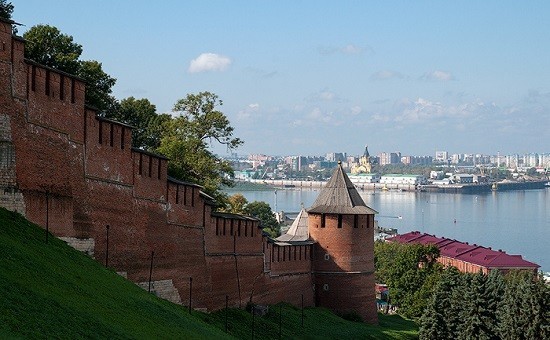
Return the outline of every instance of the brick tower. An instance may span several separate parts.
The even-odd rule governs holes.
[[[375,299],[374,260],[374,216],[377,212],[366,205],[360,196],[355,187],[343,170],[340,161],[338,166],[312,206],[308,211],[308,226],[311,239],[315,241],[313,260],[313,270],[315,286],[315,297],[316,305],[329,308],[340,314],[356,313],[367,323],[378,323]]]

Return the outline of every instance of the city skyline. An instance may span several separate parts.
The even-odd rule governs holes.
[[[218,94],[225,104],[221,109],[235,128],[235,135],[246,141],[237,153],[304,154],[321,154],[337,150],[360,154],[366,142],[371,150],[398,150],[407,155],[432,155],[438,150],[472,150],[484,154],[522,154],[548,145],[547,131],[550,126],[550,46],[544,44],[550,25],[545,16],[550,6],[548,2],[508,3],[494,1],[461,3],[401,2],[386,4],[323,1],[262,3],[212,1],[207,3],[165,2],[153,5],[142,1],[54,2],[14,1],[13,19],[25,25],[19,27],[19,35],[35,24],[49,24],[72,36],[84,49],[83,58],[102,61],[104,70],[118,80],[113,93],[119,100],[127,97],[146,98],[156,105],[159,113],[170,111],[173,104],[188,93],[210,91]],[[225,154],[224,148],[213,148],[216,153]]]

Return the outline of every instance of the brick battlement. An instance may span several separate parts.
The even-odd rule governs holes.
[[[23,213],[29,220],[49,229],[53,233],[119,272],[124,272],[128,279],[142,284],[148,280],[150,264],[153,259],[153,284],[157,293],[181,304],[180,296],[188,296],[189,277],[193,277],[193,306],[210,309],[224,308],[226,294],[232,306],[244,306],[247,302],[270,303],[285,301],[299,305],[303,293],[306,306],[314,305],[311,272],[311,245],[278,247],[269,242],[262,234],[258,220],[243,216],[213,212],[214,202],[196,184],[179,181],[168,177],[167,158],[132,147],[132,128],[125,124],[99,117],[93,108],[85,106],[85,83],[77,77],[24,59],[25,40],[12,34],[10,21],[0,20],[0,206]],[[284,259],[273,260],[274,246]]]

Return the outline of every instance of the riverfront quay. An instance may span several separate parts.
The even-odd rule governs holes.
[[[445,193],[487,193],[493,191],[524,190],[539,189],[544,189],[550,181],[546,180],[534,180],[532,181],[505,181],[489,183],[475,183],[453,184],[440,185],[430,184],[412,184],[390,183],[354,183],[357,189],[370,191],[383,190],[416,191],[423,191]],[[312,181],[279,179],[250,179],[245,182],[265,185],[280,188],[317,189],[321,188],[327,183],[324,181]]]

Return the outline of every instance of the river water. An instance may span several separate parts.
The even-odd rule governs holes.
[[[510,254],[521,254],[524,259],[539,264],[544,272],[550,272],[550,188],[545,189],[493,192],[482,194],[462,194],[386,191],[359,191],[366,204],[380,213],[376,217],[380,226],[396,228],[400,234],[415,230],[435,235],[503,250]],[[264,201],[270,204],[273,210],[289,212],[299,212],[302,203],[308,209],[319,195],[319,189],[274,189],[262,191],[248,191],[226,190],[229,195],[240,192],[250,201]]]

